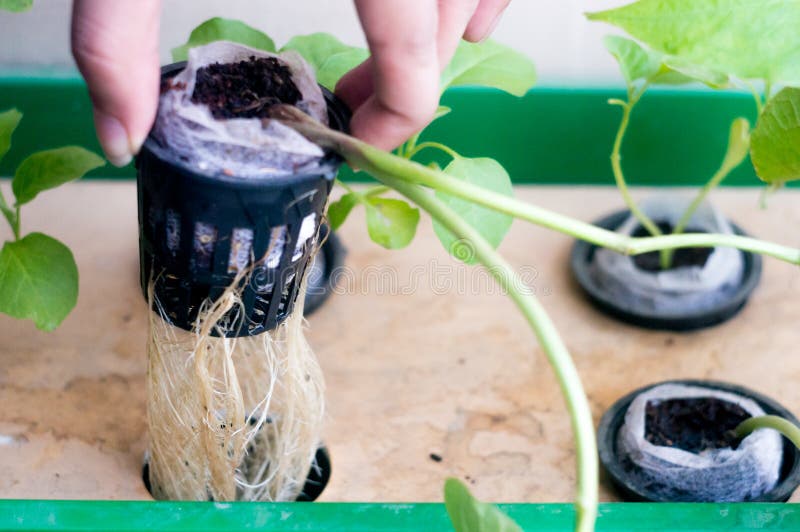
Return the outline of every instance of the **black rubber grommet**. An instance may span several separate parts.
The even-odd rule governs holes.
[[[312,502],[319,498],[329,481],[332,473],[332,466],[329,453],[326,447],[322,446],[317,449],[315,456],[314,463],[307,477],[301,492],[296,498],[296,502]],[[142,470],[142,476],[143,482],[148,492],[152,494],[152,489],[149,476],[149,460],[145,459]]]
[[[745,305],[760,281],[762,270],[762,256],[743,251],[744,271],[742,281],[737,290],[726,299],[707,311],[667,316],[634,312],[609,297],[596,282],[590,270],[590,264],[597,246],[579,239],[574,245],[571,252],[570,263],[572,274],[592,304],[605,314],[630,324],[649,329],[679,331],[690,331],[710,327],[724,322],[735,316]],[[619,211],[595,221],[594,225],[611,230],[616,230],[629,216],[628,211]],[[735,234],[747,236],[745,232],[735,224],[731,224]]]
[[[738,394],[753,400],[769,415],[778,415],[798,425],[798,419],[787,409],[772,399],[742,386],[717,381],[688,379],[667,381],[649,385],[636,390],[616,401],[605,413],[600,422],[597,435],[600,460],[613,485],[624,500],[634,502],[681,502],[665,499],[655,492],[651,486],[639,484],[635,475],[630,474],[630,463],[617,451],[617,435],[623,424],[629,406],[637,396],[657,386],[665,384],[677,384],[701,387]],[[787,439],[783,437],[783,460],[778,484],[771,490],[748,502],[786,502],[800,485],[800,451]]]

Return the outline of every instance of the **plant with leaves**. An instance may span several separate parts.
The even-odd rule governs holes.
[[[598,461],[591,411],[578,374],[567,349],[550,319],[537,299],[519,288],[523,285],[514,270],[495,250],[515,217],[629,255],[680,248],[727,246],[762,254],[800,265],[800,250],[743,236],[711,234],[679,234],[654,237],[631,237],[598,227],[513,198],[509,176],[497,162],[486,158],[466,158],[440,143],[421,142],[418,135],[404,144],[396,154],[387,153],[357,139],[323,126],[292,106],[278,105],[271,109],[272,116],[291,126],[315,143],[341,154],[350,164],[375,178],[380,183],[365,190],[346,189],[344,196],[328,208],[331,224],[338,227],[357,204],[367,208],[368,233],[379,245],[395,249],[408,245],[415,235],[421,209],[429,214],[435,226],[437,235],[450,253],[464,261],[484,266],[507,293],[526,319],[553,367],[567,406],[575,436],[578,471],[575,530],[582,532],[593,530],[597,512],[598,490]],[[443,73],[443,87],[466,84],[483,84],[515,94],[524,94],[534,83],[534,69],[525,57],[499,44],[487,42],[480,44],[461,44],[451,64]],[[328,88],[333,88],[339,77],[366,57],[366,51],[344,45],[329,35],[315,34],[293,39],[280,50],[295,49],[305,56]],[[174,50],[176,60],[184,58],[188,48],[221,39],[230,40],[272,51],[276,49],[273,41],[263,33],[239,22],[213,18],[193,31],[187,44]],[[415,157],[424,149],[437,149],[447,154],[452,160],[444,169],[414,161]],[[385,195],[393,189],[416,206]],[[438,117],[450,111],[441,107]],[[450,493],[459,491],[451,482]]]
[[[29,10],[33,4],[33,0],[0,0],[0,10],[4,10],[12,12],[23,12]]]
[[[11,182],[14,200],[11,204],[0,189],[0,211],[9,224],[13,239],[5,242],[0,251],[0,311],[13,317],[32,320],[40,330],[52,331],[60,324],[76,304],[78,292],[78,271],[72,254],[68,247],[52,237],[37,232],[21,235],[21,207],[30,202],[40,193],[81,177],[86,173],[105,164],[104,158],[77,146],[68,146],[35,153],[26,158],[17,168]],[[9,151],[13,134],[22,117],[19,111],[13,109],[0,113],[0,160]]]
[[[672,234],[679,235],[685,231],[693,215],[711,192],[750,155],[757,174],[773,191],[788,181],[800,179],[800,89],[789,86],[800,83],[800,5],[794,0],[777,0],[766,2],[735,0],[640,0],[618,8],[587,14],[590,20],[602,21],[620,27],[643,44],[621,36],[606,36],[605,46],[618,62],[627,86],[626,100],[613,99],[608,102],[622,108],[622,116],[611,154],[611,164],[616,183],[630,211],[647,231],[654,236],[662,235],[662,229],[640,209],[630,194],[621,164],[621,150],[632,112],[647,90],[654,85],[671,85],[699,82],[715,89],[743,86],[753,92],[759,120],[753,130],[745,118],[737,118],[731,123],[727,150],[718,169],[696,195],[672,229]],[[661,252],[661,267],[665,269],[672,265],[672,252],[666,250]],[[763,84],[763,95],[756,90],[754,83]],[[773,89],[782,86],[782,90],[774,94]]]
[[[454,478],[448,478],[445,483],[444,492],[444,497],[446,509],[454,528],[455,532],[522,532],[522,528],[495,505],[482,502],[475,498],[464,483]]]

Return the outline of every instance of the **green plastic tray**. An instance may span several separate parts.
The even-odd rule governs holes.
[[[521,99],[487,89],[459,88],[447,92],[443,101],[455,111],[431,125],[425,137],[444,142],[466,156],[492,156],[505,165],[515,182],[521,184],[574,184],[613,185],[609,157],[620,114],[620,109],[607,104],[607,98],[624,96],[618,88],[567,89],[563,88],[537,88]],[[707,180],[719,164],[725,148],[730,121],[739,115],[754,119],[755,106],[752,96],[744,93],[703,90],[654,89],[645,96],[635,112],[622,157],[630,183],[644,185],[697,185]],[[0,110],[16,105],[26,115],[14,139],[14,146],[0,166],[0,175],[10,175],[24,156],[35,150],[59,146],[66,142],[99,149],[93,133],[90,102],[83,82],[73,73],[56,75],[46,72],[0,72]],[[755,186],[760,184],[749,163],[745,163],[726,180],[726,185]],[[108,166],[94,172],[92,176],[107,178],[134,177],[133,166],[120,169]],[[345,171],[344,178],[350,180],[367,178]]]
[[[0,501],[0,531],[73,531],[77,530],[119,532],[136,530],[234,532],[242,530],[264,530],[272,532],[339,531],[346,532],[430,531],[452,531],[444,506],[439,504],[278,503],[204,503],[88,501]],[[651,531],[656,532],[696,532],[768,530],[800,531],[800,512],[796,506],[780,504],[601,504],[597,532]],[[500,506],[528,532],[565,532],[571,530],[574,520],[573,507],[567,504],[510,504]]]

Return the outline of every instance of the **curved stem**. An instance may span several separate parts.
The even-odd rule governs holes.
[[[18,240],[20,231],[19,224],[19,208],[13,209],[8,205],[2,192],[0,189],[0,211],[7,220],[16,240]]]
[[[621,194],[624,201],[631,213],[648,232],[654,236],[659,236],[663,233],[650,218],[641,210],[636,202],[631,195],[625,179],[621,164],[621,153],[622,143],[629,124],[631,112],[641,94],[635,95],[629,90],[629,101],[625,102],[614,100],[610,102],[615,105],[619,105],[622,109],[623,113],[612,150],[611,159],[612,169],[616,184]]]
[[[490,273],[516,304],[536,335],[556,375],[570,415],[573,431],[575,435],[578,470],[576,506],[576,532],[593,532],[597,513],[598,493],[598,459],[591,410],[578,374],[568,351],[551,320],[539,302],[524,290],[524,283],[513,269],[475,229],[455,212],[423,188],[379,172],[374,175],[378,180],[395,189],[417,205],[459,238],[467,240],[472,244],[475,257]]]
[[[792,264],[800,265],[800,249],[743,236],[723,234],[711,234],[666,235],[655,237],[629,237],[555,212],[463,181],[444,173],[382,151],[352,137],[333,131],[309,118],[301,112],[289,107],[282,118],[300,132],[318,144],[331,148],[344,156],[352,164],[372,174],[379,173],[392,176],[403,181],[426,186],[442,192],[509,215],[627,255],[634,255],[654,251],[691,247],[729,247],[773,257]]]
[[[405,157],[407,159],[411,159],[423,150],[428,148],[437,149],[442,151],[446,153],[451,157],[455,159],[460,157],[460,155],[449,147],[437,142],[432,142],[424,142],[417,145],[410,151],[406,152]]]
[[[736,118],[731,125],[728,146],[722,162],[719,168],[711,178],[698,193],[689,206],[684,212],[672,231],[672,235],[679,235],[683,233],[697,210],[711,191],[717,187],[731,172],[743,162],[749,152],[750,138],[750,126],[748,120],[741,118]],[[664,250],[661,254],[661,265],[665,270],[672,264],[673,250]]]
[[[786,419],[779,416],[771,415],[752,417],[747,419],[737,426],[735,430],[736,436],[742,439],[756,430],[763,429],[771,429],[776,430],[792,442],[796,447],[800,448],[800,428]]]

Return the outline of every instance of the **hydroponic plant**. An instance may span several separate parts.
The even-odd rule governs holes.
[[[12,232],[12,240],[5,241],[0,252],[0,312],[19,319],[31,319],[40,330],[52,331],[62,322],[76,304],[78,293],[78,272],[73,255],[67,246],[50,236],[36,232],[22,236],[21,228],[21,207],[31,201],[40,193],[81,177],[86,173],[105,164],[104,159],[80,147],[69,146],[33,153],[19,165],[12,180],[13,203],[7,202],[0,188],[0,209]],[[0,161],[11,148],[12,137],[23,116],[16,108],[0,113]],[[0,10],[23,12],[31,8],[34,0],[0,0]]]
[[[621,7],[587,15],[589,19],[616,25],[641,42],[615,35],[606,37],[605,47],[617,59],[627,87],[626,98],[608,100],[623,111],[611,153],[611,166],[615,180],[630,216],[610,216],[597,223],[621,232],[653,235],[705,232],[744,234],[706,201],[710,193],[750,155],[757,175],[768,184],[764,197],[788,181],[798,179],[798,89],[788,86],[800,82],[795,28],[800,16],[795,3],[782,1],[768,3],[725,1],[716,2],[641,0]],[[630,259],[603,250],[591,256],[588,274],[578,258],[573,257],[573,267],[582,286],[599,306],[629,322],[661,328],[690,329],[716,324],[734,315],[744,304],[760,277],[760,260],[731,250],[686,250],[666,250]],[[745,117],[735,118],[730,125],[728,145],[719,166],[691,200],[661,195],[640,204],[631,197],[622,165],[622,145],[634,110],[652,86],[686,84],[696,81],[715,89],[738,88],[752,92],[758,121],[753,129]]]
[[[59,325],[76,304],[78,293],[78,272],[73,255],[67,246],[50,236],[37,232],[22,234],[22,207],[36,198],[38,194],[79,178],[88,172],[105,164],[104,158],[75,145],[37,152],[27,157],[17,168],[11,182],[14,200],[9,203],[0,189],[0,209],[12,232],[12,239],[4,242],[0,255],[0,311],[13,317],[32,320],[40,330],[51,331]],[[16,108],[0,113],[0,160],[10,150],[13,133],[23,117]]]
[[[597,493],[597,456],[590,410],[574,365],[552,322],[536,299],[519,291],[514,271],[494,250],[514,216],[629,255],[677,248],[723,246],[762,254],[800,265],[800,250],[739,235],[701,234],[677,234],[652,237],[632,237],[597,227],[515,199],[511,196],[508,175],[488,159],[468,159],[439,145],[419,144],[415,138],[400,150],[399,156],[386,153],[348,136],[328,129],[291,106],[274,106],[272,116],[291,126],[319,145],[335,149],[353,165],[369,173],[386,187],[355,193],[332,210],[331,218],[343,219],[350,204],[360,203],[373,210],[370,234],[385,247],[401,247],[411,241],[419,218],[417,210],[403,201],[382,197],[391,187],[430,215],[438,227],[437,233],[454,255],[485,266],[508,292],[531,326],[554,369],[566,401],[576,438],[578,485],[576,530],[592,531],[596,515]],[[779,182],[799,177],[800,159],[794,140],[786,149],[786,138],[798,139],[797,93],[784,88],[784,96],[772,98],[774,112],[762,114],[759,123],[764,123],[763,144],[753,142],[754,160],[756,143],[761,147],[763,165],[756,164],[760,174],[780,176]],[[463,45],[456,57],[466,61],[451,71],[451,80],[459,84],[471,84],[488,78],[493,87],[500,79],[521,94],[532,84],[530,66],[518,71],[524,58],[500,47],[484,55],[482,51],[498,45],[489,44],[482,48],[478,45]],[[292,40],[316,68],[318,75],[333,85],[339,73],[348,70],[365,53],[342,45],[329,37],[318,35]],[[227,40],[248,40],[247,45],[275,46],[260,33],[241,24],[216,19],[193,32],[189,47],[223,38]],[[443,171],[413,162],[410,158],[427,148],[437,148],[449,153],[453,160]],[[769,3],[788,12],[782,19],[796,20],[797,10],[791,1]],[[713,5],[726,5],[729,12],[741,3],[731,0]],[[786,63],[786,70],[800,62]],[[721,23],[727,23],[720,11]]]

